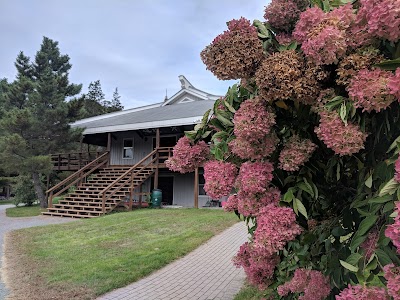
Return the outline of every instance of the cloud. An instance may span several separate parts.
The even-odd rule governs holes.
[[[59,42],[61,53],[69,55],[73,66],[70,72],[70,82],[83,83],[85,92],[91,81],[100,80],[106,96],[111,97],[115,87],[118,87],[123,105],[127,108],[163,101],[166,88],[170,96],[181,88],[177,77],[182,73],[197,87],[213,94],[224,94],[231,82],[220,81],[207,71],[201,61],[199,55],[202,49],[213,40],[215,36],[226,30],[226,21],[243,16],[249,19],[262,19],[264,6],[268,4],[255,0],[195,0],[191,1],[177,0],[166,1],[162,0],[140,1],[116,0],[112,1],[98,0],[71,0],[67,2],[59,0],[44,0],[38,1],[22,0],[0,1],[0,35],[3,41],[0,53],[1,77],[6,77],[11,81],[15,76],[14,61],[19,51],[23,50],[26,55],[33,57],[39,48],[43,35]]]

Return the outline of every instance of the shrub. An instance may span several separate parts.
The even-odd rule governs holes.
[[[214,166],[229,166],[230,170],[239,170],[233,191],[224,209],[243,215],[251,234],[250,240],[242,246],[234,260],[235,265],[243,268],[250,283],[259,288],[267,299],[400,299],[399,213],[400,183],[400,29],[400,0],[361,0],[345,4],[346,1],[314,1],[304,6],[301,1],[287,0],[273,0],[265,11],[266,23],[255,20],[252,27],[243,20],[229,23],[230,31],[224,33],[202,52],[202,57],[208,68],[220,79],[241,79],[239,84],[232,85],[224,98],[217,101],[210,117],[208,111],[195,130],[185,133],[191,145],[196,145],[203,139],[210,140],[210,160]],[[208,51],[223,39],[230,50],[236,46],[228,41],[233,36],[242,43],[236,57],[225,52],[218,59],[218,66],[210,64]],[[210,193],[217,192],[220,184],[224,194],[229,190],[234,174],[227,176],[225,170],[219,174],[215,169],[207,179]],[[262,60],[253,60],[261,42],[265,54]],[[184,170],[192,165],[181,160],[178,168]],[[243,32],[232,24],[243,24]],[[251,71],[243,72],[243,68],[252,65]],[[260,43],[255,42],[255,29]],[[250,58],[246,62],[246,51]]]

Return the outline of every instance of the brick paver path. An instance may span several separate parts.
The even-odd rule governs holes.
[[[16,218],[12,218],[6,217],[5,212],[6,208],[10,207],[14,207],[14,205],[0,205],[0,267],[1,269],[3,250],[3,242],[5,234],[13,230],[18,229],[39,226],[44,225],[64,223],[73,221],[78,219],[67,218],[63,218],[43,216],[30,217]],[[0,273],[0,300],[5,299],[8,292],[1,277],[1,271]]]
[[[247,229],[243,222],[239,222],[222,233],[214,237],[204,244],[186,256],[168,265],[162,269],[143,279],[124,288],[117,289],[97,299],[100,300],[116,300],[120,299],[129,300],[164,300],[176,300],[180,299],[191,300],[199,299],[232,300],[242,287],[245,276],[243,271],[233,266],[232,262],[232,258],[236,253],[241,245],[247,240]]]

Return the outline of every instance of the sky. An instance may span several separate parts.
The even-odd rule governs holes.
[[[263,19],[264,9],[269,1],[250,0],[87,0],[0,0],[0,35],[2,42],[0,48],[0,77],[13,81],[16,74],[14,62],[20,50],[33,59],[40,46],[44,35],[58,42],[61,54],[68,54],[72,65],[69,78],[71,83],[83,83],[82,92],[86,92],[90,82],[100,80],[103,91],[109,100],[117,86],[125,109],[163,101],[167,91],[169,97],[181,89],[178,75],[183,75],[197,88],[216,95],[224,95],[228,87],[235,83],[234,81],[220,81],[205,67],[200,58],[200,52],[219,34],[226,30],[226,21],[243,16],[250,20]]]

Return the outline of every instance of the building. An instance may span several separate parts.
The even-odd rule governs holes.
[[[48,194],[50,202],[47,214],[66,216],[85,217],[99,216],[112,210],[123,201],[130,208],[143,202],[154,187],[162,190],[164,204],[188,207],[201,207],[209,200],[203,189],[204,179],[202,175],[202,170],[187,174],[174,173],[167,169],[164,162],[172,153],[172,148],[180,137],[184,136],[184,131],[191,130],[202,118],[204,113],[213,107],[214,103],[220,96],[210,94],[194,87],[182,74],[179,78],[181,85],[180,91],[164,102],[107,114],[80,120],[71,125],[75,128],[84,128],[82,143],[106,147],[105,153],[98,153],[96,159],[85,153],[52,156],[56,170],[77,170],[70,178],[49,190]],[[53,206],[51,202],[54,196],[64,193],[72,186],[78,186],[75,191],[58,204]]]

